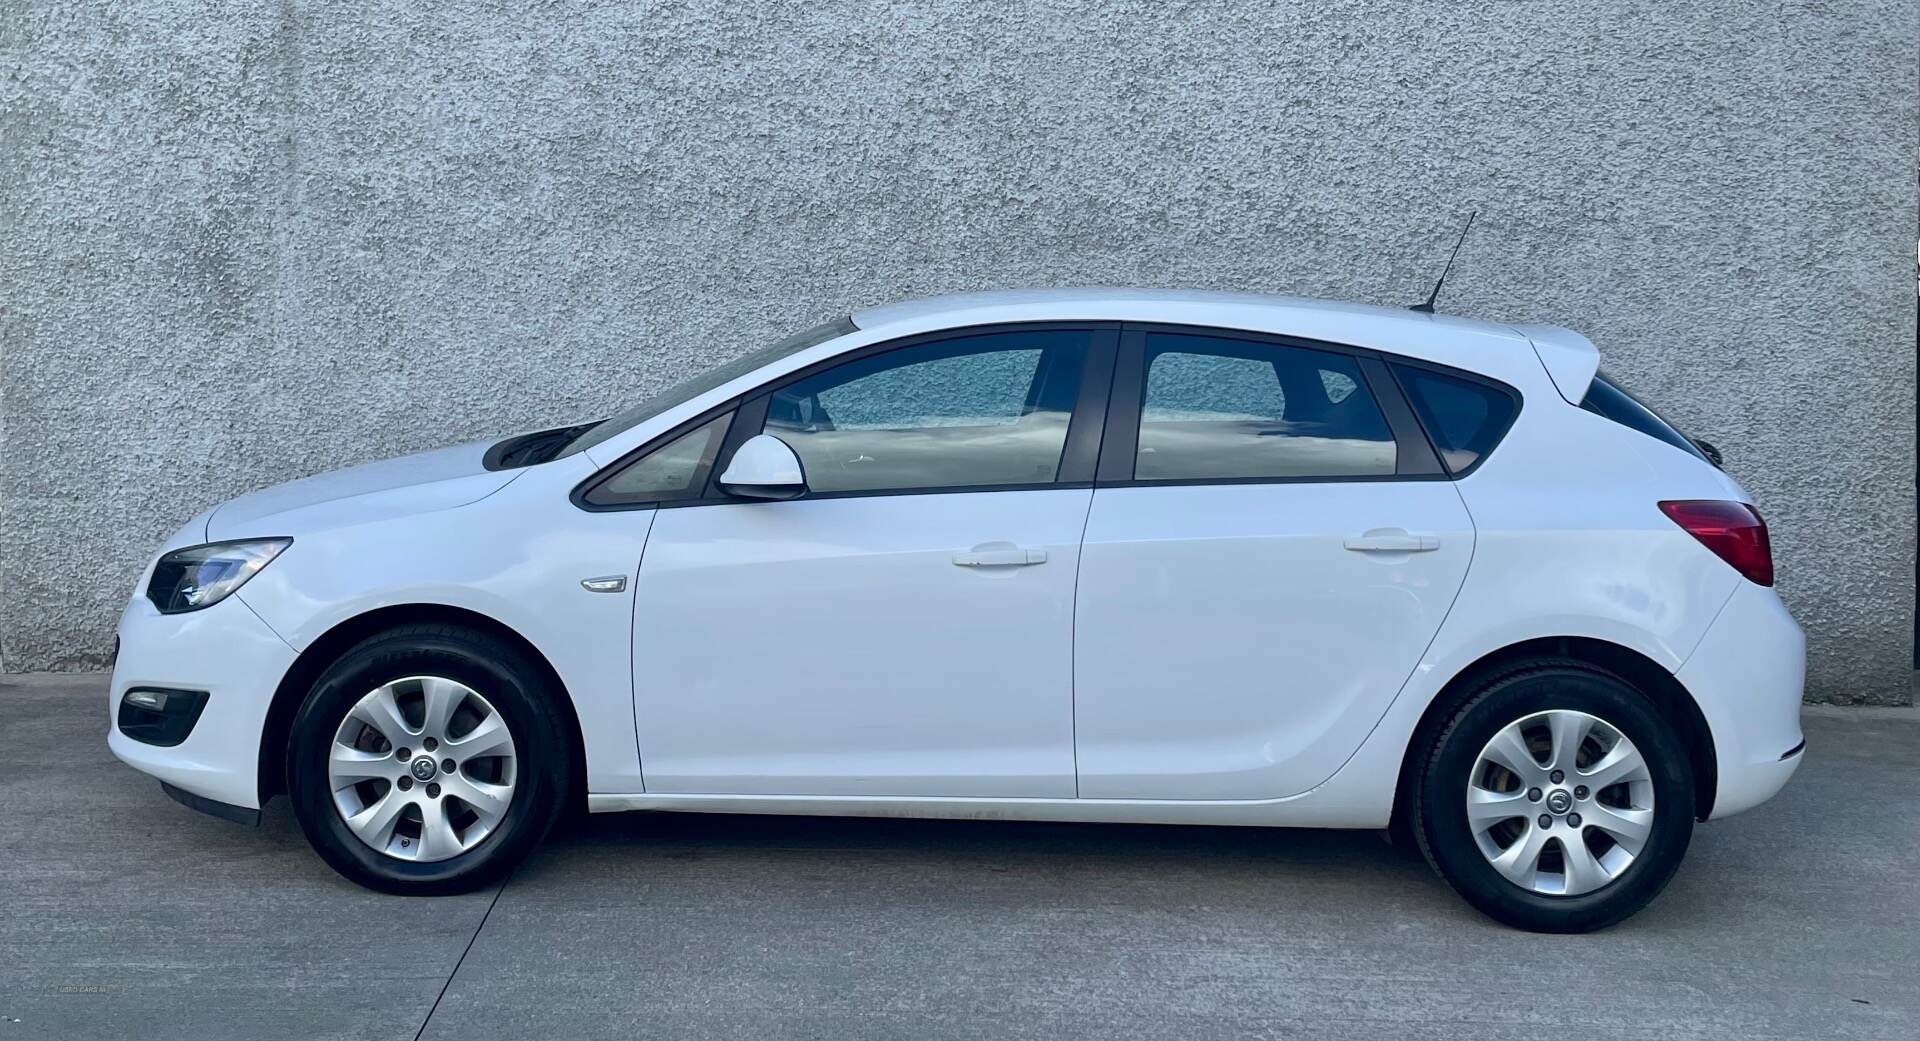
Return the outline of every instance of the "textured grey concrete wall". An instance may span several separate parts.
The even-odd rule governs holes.
[[[1830,697],[1900,700],[1909,692],[1914,570],[1916,11],[1912,3],[1506,3],[1391,6],[1370,2],[669,3],[569,4],[0,0],[0,432],[0,661],[11,670],[100,664],[121,602],[155,541],[202,506],[264,484],[369,458],[599,414],[710,361],[851,308],[905,296],[1004,286],[1105,283],[1267,290],[1396,303],[1423,295],[1464,210],[1482,213],[1443,303],[1456,314],[1565,322],[1593,336],[1615,370],[1691,431],[1719,442],[1774,524],[1784,594],[1812,636],[1814,689]]]

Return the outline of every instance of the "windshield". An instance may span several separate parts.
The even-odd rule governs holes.
[[[808,329],[667,388],[618,415],[594,425],[566,444],[553,458],[565,457],[597,445],[679,404],[765,365],[820,343],[857,331],[850,318],[843,317]]]

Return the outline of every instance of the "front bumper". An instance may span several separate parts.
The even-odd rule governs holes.
[[[136,595],[124,610],[119,624],[119,649],[109,693],[109,748],[120,760],[186,795],[241,811],[259,810],[258,764],[262,733],[273,693],[298,655],[235,595],[201,611],[162,616],[144,596]],[[177,745],[165,746],[143,743],[122,732],[116,722],[123,695],[136,686],[207,691],[206,703],[190,733]]]
[[[1710,818],[1722,818],[1755,807],[1780,791],[1801,763],[1805,746],[1800,724],[1805,672],[1805,636],[1772,590],[1743,582],[1676,677],[1695,699],[1711,731],[1717,763],[1718,782]]]

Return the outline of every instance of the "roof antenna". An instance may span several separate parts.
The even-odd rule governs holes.
[[[1427,314],[1435,313],[1434,305],[1439,293],[1469,230],[1477,214],[1477,210],[1471,212],[1442,273],[1425,302],[1409,306],[1411,311]]]

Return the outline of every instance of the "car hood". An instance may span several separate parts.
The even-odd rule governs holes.
[[[397,515],[449,509],[482,499],[517,479],[525,470],[489,471],[483,460],[493,441],[483,441],[365,464],[292,481],[235,498],[214,509],[207,520],[206,537],[209,541],[297,534],[303,530],[367,522]]]

